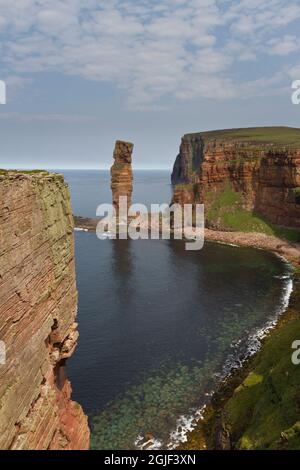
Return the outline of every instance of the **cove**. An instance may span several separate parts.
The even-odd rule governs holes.
[[[217,382],[225,364],[245,354],[249,349],[248,339],[277,315],[284,304],[291,269],[282,260],[265,251],[207,243],[201,252],[187,252],[182,241],[146,240],[111,240],[99,241],[94,233],[76,232],[76,256],[79,299],[79,326],[80,338],[77,351],[67,364],[67,373],[72,383],[74,399],[80,403],[89,417],[92,429],[92,448],[108,450],[146,448],[151,449],[166,448],[181,439],[187,426],[191,425],[193,417]]]

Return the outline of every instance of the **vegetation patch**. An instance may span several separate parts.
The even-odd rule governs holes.
[[[298,187],[293,189],[292,190],[295,200],[296,204],[300,204],[300,187]]]
[[[49,174],[49,172],[45,170],[34,169],[30,170],[14,170],[0,169],[0,175],[5,175],[3,176],[10,174],[39,174],[37,173]]]
[[[252,370],[241,385],[236,390],[225,406],[224,411],[225,420],[231,435],[234,447],[240,449],[300,449],[300,367],[293,364],[291,360],[292,351],[291,346],[294,340],[300,338],[300,317],[295,308],[295,317],[292,321],[288,321],[272,333],[266,341],[261,351],[255,360]]]
[[[193,184],[189,183],[179,183],[181,184],[176,184],[175,189],[178,190],[187,190],[192,191],[194,186]]]
[[[222,229],[232,231],[249,232],[262,233],[275,236],[294,242],[300,241],[300,231],[275,225],[268,222],[261,216],[253,212],[243,209],[243,199],[242,195],[234,191],[228,182],[225,186],[223,191],[219,193],[210,193],[206,194],[206,200],[209,208],[206,217],[208,225],[213,227],[216,226]]]
[[[203,138],[204,142],[208,142],[216,140],[241,143],[255,145],[266,145],[271,147],[269,148],[276,148],[276,146],[283,147],[296,148],[300,148],[300,129],[287,127],[257,127],[253,128],[228,129],[215,131],[204,132],[192,134],[187,134],[193,137],[197,135]]]

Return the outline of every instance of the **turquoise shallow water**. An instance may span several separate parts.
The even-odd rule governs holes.
[[[79,297],[79,326],[80,338],[77,350],[67,364],[67,373],[72,383],[74,399],[81,403],[90,420],[92,428],[92,447],[99,449],[133,449],[149,440],[153,446],[165,448],[170,441],[170,434],[177,426],[180,416],[189,416],[204,403],[206,393],[212,389],[228,357],[245,354],[249,337],[268,322],[281,307],[290,272],[287,265],[280,259],[264,251],[206,243],[202,251],[188,252],[181,241],[129,241],[98,240],[94,233],[76,232],[76,257]],[[91,215],[95,201],[108,202],[104,193],[99,192],[99,178],[85,173],[66,176],[71,186],[74,212],[84,216]],[[151,203],[151,191],[155,194],[156,202],[164,202],[169,177],[163,172],[158,179],[156,174],[141,175],[143,183],[140,187],[140,202]],[[107,174],[103,185],[109,183]]]

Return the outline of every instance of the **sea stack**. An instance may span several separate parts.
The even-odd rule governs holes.
[[[134,145],[132,143],[121,141],[116,141],[113,157],[114,159],[114,163],[111,168],[111,185],[113,201],[113,204],[118,214],[119,208],[119,200],[120,196],[127,196],[127,207],[130,207],[132,195],[133,187],[132,159],[132,154]]]

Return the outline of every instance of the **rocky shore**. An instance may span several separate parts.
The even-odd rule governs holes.
[[[283,257],[294,265],[300,264],[300,243],[288,241],[275,236],[268,235],[261,233],[229,232],[218,230],[214,230],[205,228],[205,240],[219,242],[226,244],[233,244],[239,246],[252,247],[273,252]],[[79,229],[92,232],[96,231],[97,224],[100,219],[92,218],[86,218],[78,216],[74,216],[74,223],[75,229]],[[190,232],[192,236],[193,230],[191,227]],[[186,229],[186,233],[188,234],[188,229]]]
[[[288,241],[275,236],[268,235],[261,233],[228,232],[205,229],[205,239],[207,240],[240,246],[251,247],[266,250],[274,253],[283,257],[297,268],[300,266],[300,243]]]

